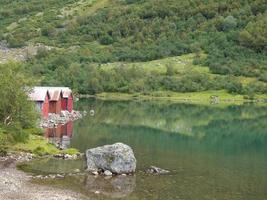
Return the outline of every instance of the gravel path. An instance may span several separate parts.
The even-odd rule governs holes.
[[[68,190],[63,190],[46,186],[38,185],[34,184],[30,182],[31,179],[32,178],[25,173],[16,169],[16,159],[0,159],[0,200],[84,200],[89,199],[79,194],[78,194]]]

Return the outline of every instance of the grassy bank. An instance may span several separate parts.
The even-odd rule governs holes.
[[[19,143],[10,148],[13,150],[18,151],[22,151],[29,152],[33,153],[37,155],[52,155],[62,153],[70,154],[71,155],[79,153],[80,152],[76,149],[72,148],[64,150],[60,150],[53,145],[54,144],[49,143],[47,139],[42,136],[30,135],[28,140],[24,143]]]
[[[0,151],[3,152],[15,152],[13,153],[20,152],[25,152],[32,153],[37,156],[51,155],[60,154],[68,154],[73,155],[78,153],[80,152],[76,149],[72,148],[64,150],[61,150],[55,147],[53,144],[49,143],[48,139],[47,139],[42,136],[30,134],[28,138],[23,142],[16,142],[18,143],[10,142],[8,134],[6,136],[3,136],[7,138],[6,139],[2,144],[0,147]]]
[[[247,102],[266,102],[267,100],[267,95],[255,95],[253,99],[247,99],[245,95],[230,94],[223,90],[219,90],[221,91],[210,91],[198,92],[180,93],[168,91],[164,91],[152,92],[148,94],[145,95],[140,93],[129,94],[125,93],[101,93],[96,95],[97,98],[105,100],[131,100],[135,99],[148,100],[164,100],[171,101],[184,102],[202,104],[208,104],[212,102],[213,101],[211,97],[212,96],[217,96],[219,100],[218,99],[218,103],[223,104],[241,104]]]

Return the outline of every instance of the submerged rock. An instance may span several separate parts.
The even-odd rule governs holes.
[[[160,175],[161,174],[166,174],[170,173],[170,171],[163,169],[160,168],[155,166],[150,166],[146,171],[147,173]]]
[[[117,143],[112,145],[107,145],[100,147],[89,149],[86,152],[87,164],[87,170],[93,172],[93,171],[104,170],[102,171],[108,170],[112,173],[118,174],[122,174],[124,173],[126,174],[135,172],[136,166],[136,159],[134,155],[133,150],[128,145],[121,143]]]

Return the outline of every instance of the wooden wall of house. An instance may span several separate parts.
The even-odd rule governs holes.
[[[46,96],[44,103],[43,101],[42,108],[42,114],[44,118],[47,118],[48,117],[49,109],[49,99],[47,95]]]
[[[61,99],[57,101],[50,101],[49,104],[49,113],[54,113],[59,114],[61,111]]]
[[[68,98],[62,98],[61,101],[61,106],[62,110],[67,110],[68,104]]]
[[[72,112],[73,108],[73,95],[71,95],[73,94],[69,95],[67,102],[67,108],[69,112]]]

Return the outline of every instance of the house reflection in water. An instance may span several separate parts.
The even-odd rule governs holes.
[[[72,136],[73,132],[73,123],[74,122],[70,121],[66,124],[62,125],[58,125],[57,127],[53,128],[46,128],[45,131],[45,137],[49,139],[49,141],[62,149],[64,149],[68,148],[70,144],[70,140]]]

